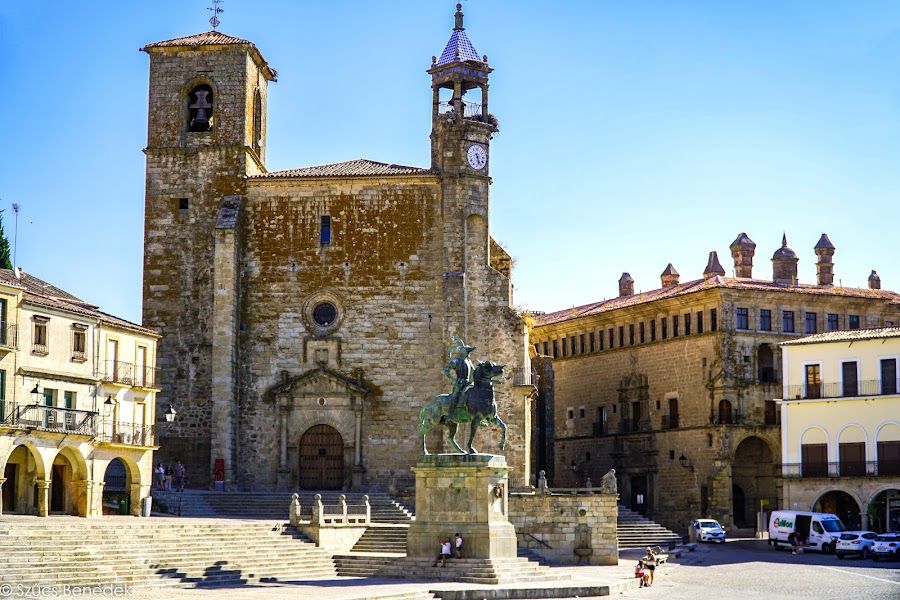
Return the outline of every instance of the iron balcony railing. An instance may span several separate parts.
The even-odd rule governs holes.
[[[512,368],[509,372],[508,382],[515,386],[529,386],[536,385],[537,381],[537,376],[532,374],[531,369]]]
[[[156,388],[159,380],[159,369],[154,367],[142,367],[138,366],[135,368],[133,385],[138,387],[151,388]]]
[[[481,116],[483,113],[483,109],[481,104],[468,102],[463,101],[463,116],[467,118]],[[453,105],[450,101],[439,102],[439,112],[443,114],[452,112],[455,110]]]
[[[797,385],[785,386],[785,399],[822,399],[887,395],[894,395],[898,393],[895,381],[869,380],[858,381],[819,383],[810,383]]]
[[[134,446],[154,446],[155,437],[153,427],[150,426],[124,422],[106,422],[97,436],[97,439],[102,442],[113,443]]]
[[[592,425],[592,432],[593,436],[600,436],[608,434],[608,422],[594,422]]]
[[[49,352],[48,346],[49,345],[45,344],[33,343],[32,353],[40,355],[47,355]]]
[[[18,328],[17,324],[12,324],[0,322],[0,347],[8,349],[18,349]]]
[[[900,460],[882,460],[876,461],[849,461],[822,463],[786,463],[782,465],[781,473],[784,478],[823,478],[856,477],[900,476]]]
[[[97,430],[97,413],[87,411],[39,405],[31,405],[19,406],[4,418],[3,424],[24,428],[45,431],[94,436]]]
[[[132,385],[134,378],[134,367],[132,363],[113,360],[105,360],[103,364],[102,380],[105,382],[117,383],[127,385]]]

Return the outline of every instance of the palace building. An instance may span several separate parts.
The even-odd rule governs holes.
[[[753,278],[754,242],[742,232],[731,245],[735,277],[728,277],[713,251],[701,278],[683,282],[671,263],[663,270],[659,288],[636,294],[630,274],[622,274],[617,298],[535,317],[531,339],[541,374],[536,437],[554,441],[538,448],[537,465],[548,470],[555,485],[584,485],[588,479],[595,483],[611,468],[615,468],[623,504],[674,529],[685,529],[692,519],[709,515],[732,527],[753,528],[758,510],[781,508],[785,497],[779,464],[782,454],[780,412],[774,400],[782,396],[782,342],[821,332],[900,324],[900,294],[880,289],[880,280],[873,270],[867,290],[833,286],[834,246],[824,233],[816,246],[818,282],[810,284],[797,281],[797,254],[788,247],[786,237],[772,257],[772,279]]]
[[[143,324],[159,332],[160,412],[174,405],[179,417],[161,438],[161,461],[185,460],[195,486],[217,482],[227,489],[354,489],[386,483],[393,473],[408,471],[420,454],[417,427],[421,406],[451,386],[441,374],[453,336],[477,348],[474,358],[505,364],[508,381],[496,389],[500,413],[510,427],[506,456],[519,479],[530,475],[530,370],[526,326],[512,306],[511,258],[490,236],[491,140],[499,129],[487,101],[492,68],[467,37],[459,5],[451,38],[427,68],[431,89],[431,148],[431,164],[420,168],[364,159],[274,172],[266,170],[267,97],[276,73],[253,43],[215,31],[145,45],[150,67],[145,213]],[[480,450],[496,449],[498,431],[481,436]],[[440,452],[442,434],[435,429],[428,447]]]

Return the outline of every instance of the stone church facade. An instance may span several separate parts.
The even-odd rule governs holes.
[[[150,87],[145,208],[144,324],[164,335],[159,345],[160,414],[173,405],[180,417],[161,434],[159,460],[184,459],[196,487],[220,480],[226,489],[358,489],[387,482],[392,474],[406,474],[419,455],[417,424],[422,404],[450,388],[442,373],[453,336],[478,348],[472,356],[506,365],[508,381],[496,388],[500,414],[510,427],[506,455],[516,477],[527,479],[530,473],[530,365],[525,322],[512,307],[511,259],[489,234],[490,141],[499,129],[487,106],[490,67],[465,34],[461,10],[449,42],[428,70],[432,87],[431,166],[422,168],[362,160],[276,172],[265,170],[268,84],[278,76],[253,43],[215,31],[149,44]],[[495,449],[500,433],[485,429],[476,445],[482,452]],[[437,430],[429,438],[430,451],[448,451]]]
[[[784,242],[772,257],[772,279],[753,277],[754,242],[742,232],[731,246],[735,277],[727,277],[714,251],[710,256],[702,278],[684,282],[671,264],[663,271],[658,289],[634,294],[634,280],[625,272],[619,281],[619,297],[536,317],[532,337],[540,378],[535,437],[555,440],[552,446],[538,448],[537,468],[546,468],[556,486],[584,485],[588,478],[596,484],[609,468],[615,468],[622,504],[677,530],[684,530],[692,519],[706,515],[732,527],[753,528],[759,507],[781,508],[784,498],[780,466],[781,442],[780,414],[774,400],[782,397],[781,343],[818,332],[900,324],[900,294],[880,289],[880,280],[873,270],[867,290],[833,286],[834,246],[824,233],[816,247],[818,277],[814,285],[797,281],[798,256]]]

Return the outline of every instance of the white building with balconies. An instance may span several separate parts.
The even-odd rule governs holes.
[[[141,501],[148,496],[152,481],[155,444],[156,347],[159,336],[153,331],[104,313],[95,306],[18,269],[0,271],[0,493],[0,512],[39,515],[60,514],[99,516],[106,512],[140,513]]]
[[[782,464],[784,508],[829,512],[839,515],[848,527],[900,532],[900,371],[900,326],[823,333],[783,343],[783,398],[778,401],[781,410]]]

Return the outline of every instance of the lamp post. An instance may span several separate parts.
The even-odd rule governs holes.
[[[575,483],[576,488],[577,486],[577,471],[578,467],[574,459],[571,462],[570,467],[573,475],[573,479]]]
[[[177,415],[177,412],[171,404],[165,413],[165,418],[167,422],[174,422]]]
[[[33,399],[33,404],[40,404],[40,401],[43,395],[43,391],[41,390],[38,382],[31,391],[30,393]]]
[[[688,463],[688,460],[683,452],[679,458],[679,462],[683,468],[688,469],[691,473],[695,472],[695,467],[691,464]]]

